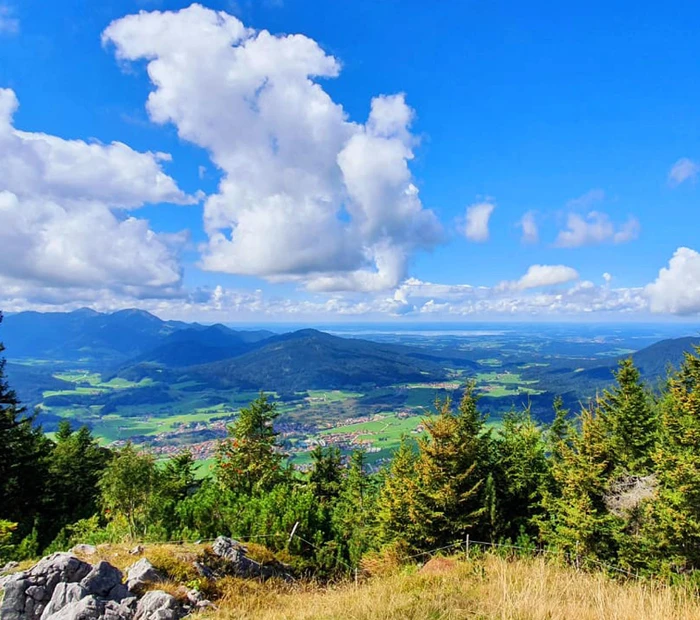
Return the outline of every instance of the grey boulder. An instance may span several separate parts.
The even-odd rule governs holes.
[[[120,570],[105,561],[101,561],[92,568],[92,569],[82,580],[80,584],[89,594],[101,597],[107,597],[115,587],[122,584],[123,576]]]
[[[162,591],[150,591],[144,595],[138,603],[133,620],[178,620],[185,615],[185,611],[178,601],[173,596]]]
[[[143,558],[127,569],[127,586],[129,590],[136,592],[142,589],[146,584],[153,583],[158,583],[164,581],[163,575],[155,569],[155,567],[145,558]]]

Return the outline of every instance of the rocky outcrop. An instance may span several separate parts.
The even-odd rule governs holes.
[[[142,558],[128,569],[127,574],[127,584],[128,589],[134,592],[140,592],[147,584],[158,583],[164,581],[163,577],[146,558]]]
[[[264,564],[258,563],[247,556],[248,549],[236,540],[221,536],[216,539],[212,546],[213,558],[210,558],[208,563],[205,561],[195,564],[195,568],[204,576],[213,577],[219,577],[223,575],[229,575],[248,578],[252,577],[266,579],[272,577],[288,578],[287,568],[280,563]]]
[[[139,600],[135,592],[123,583],[122,571],[103,560],[93,566],[68,553],[57,553],[43,559],[30,570],[12,575],[4,579],[3,595],[0,607],[0,620],[178,620],[188,614],[191,608],[198,607],[195,602],[182,605],[173,597],[165,592],[155,591],[148,592]],[[129,579],[136,585],[139,592],[145,584],[163,579],[144,558],[129,569]]]

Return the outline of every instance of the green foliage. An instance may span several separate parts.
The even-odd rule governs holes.
[[[217,476],[222,486],[235,492],[249,494],[259,491],[269,491],[287,475],[283,470],[284,454],[276,448],[276,433],[272,425],[279,414],[275,403],[271,403],[266,395],[262,394],[246,408],[241,409],[238,419],[229,429],[230,438],[221,443],[217,456]]]
[[[132,444],[128,443],[125,447],[118,451],[106,468],[99,482],[99,486],[102,494],[102,500],[105,511],[110,519],[122,515],[126,518],[129,529],[129,534],[133,539],[136,535],[145,536],[148,523],[148,510],[157,486],[157,472],[154,458],[150,455],[137,451]]]

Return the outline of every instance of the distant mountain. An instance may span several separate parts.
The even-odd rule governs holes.
[[[390,385],[394,383],[443,380],[447,373],[436,360],[426,359],[423,350],[356,339],[346,339],[315,330],[307,329],[273,337],[254,344],[263,345],[236,357],[177,370],[177,380],[191,379],[218,388],[263,389],[287,392],[315,389],[335,389]],[[163,371],[150,364],[141,363],[121,371],[119,375],[136,381],[147,376],[163,378]]]
[[[650,379],[660,377],[665,377],[668,367],[672,366],[675,370],[679,368],[683,361],[685,353],[695,353],[695,346],[700,345],[700,336],[663,340],[639,351],[632,356],[634,362],[644,377]]]
[[[0,339],[5,343],[8,358],[33,358],[47,360],[97,360],[104,362],[128,359],[155,347],[167,336],[178,330],[185,328],[187,324],[175,321],[164,321],[146,311],[131,309],[105,314],[86,309],[65,313],[50,313],[24,312],[6,316],[0,328]]]
[[[236,357],[260,347],[262,342],[276,334],[265,330],[251,331],[235,331],[222,325],[218,324],[213,326],[203,327],[191,327],[177,331],[166,337],[160,345],[130,361],[129,365],[144,363],[150,363],[174,368],[204,364],[230,358]]]
[[[549,390],[559,394],[571,393],[581,397],[590,397],[600,390],[609,387],[614,381],[614,373],[620,360],[625,359],[630,355],[625,355],[602,364],[594,364],[589,361],[580,363],[578,368],[573,365],[555,368],[533,368],[524,373],[525,378],[538,380]],[[656,388],[667,375],[669,368],[678,369],[682,363],[685,352],[694,352],[694,345],[700,345],[700,336],[663,340],[638,351],[631,356],[642,377],[651,387]]]

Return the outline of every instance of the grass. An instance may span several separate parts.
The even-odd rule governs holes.
[[[541,559],[509,560],[491,555],[470,562],[433,560],[423,571],[405,570],[387,576],[372,578],[358,586],[345,584],[322,587],[306,583],[287,585],[234,580],[228,583],[217,610],[204,614],[202,619],[319,620],[343,619],[364,620],[421,620],[425,619],[526,620],[689,620],[700,618],[700,602],[685,590],[648,583],[619,583],[601,574],[589,574],[550,564]]]

